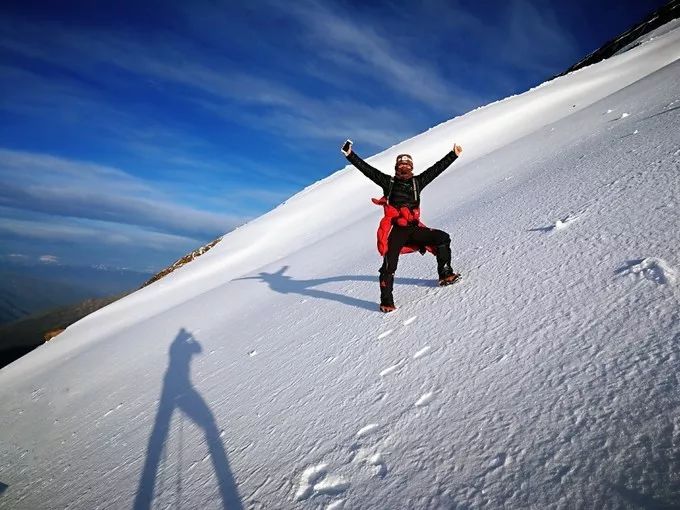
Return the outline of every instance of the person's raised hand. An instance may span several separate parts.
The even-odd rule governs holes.
[[[346,156],[348,156],[352,151],[352,146],[353,142],[349,139],[345,141],[345,142],[341,148],[341,152]]]
[[[456,144],[454,144],[453,150],[456,155],[456,156],[460,156],[461,152],[462,154],[463,149],[460,145]]]

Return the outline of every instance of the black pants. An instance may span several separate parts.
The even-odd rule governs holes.
[[[450,242],[450,235],[443,231],[414,225],[403,227],[395,225],[390,232],[388,240],[388,250],[384,257],[380,272],[381,304],[392,304],[392,293],[394,277],[397,268],[398,260],[402,247],[406,245],[431,246],[436,247],[436,253],[439,275],[446,267],[450,268],[451,257]]]

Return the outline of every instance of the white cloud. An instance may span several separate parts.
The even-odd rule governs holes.
[[[67,217],[74,217],[140,226],[161,231],[170,234],[180,234],[201,237],[213,237],[224,233],[243,223],[246,218],[215,213],[180,204],[180,197],[170,196],[158,190],[155,186],[116,168],[40,154],[0,149],[0,205],[11,208]]]
[[[45,243],[60,243],[76,247],[80,244],[108,246],[114,248],[123,246],[153,249],[160,251],[181,251],[193,246],[200,246],[205,241],[188,237],[166,234],[133,227],[122,228],[118,225],[101,222],[64,219],[34,220],[6,219],[0,217],[0,236],[39,241]]]
[[[53,255],[43,255],[39,257],[39,261],[43,263],[52,264],[58,263],[58,257]]]

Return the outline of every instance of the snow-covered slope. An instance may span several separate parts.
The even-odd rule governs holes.
[[[455,266],[465,278],[451,288],[435,288],[433,257],[402,256],[395,286],[398,311],[384,316],[377,311],[375,227],[382,212],[368,201],[380,191],[355,170],[345,168],[290,199],[286,204],[230,234],[206,255],[149,287],[77,323],[52,342],[0,371],[0,483],[6,484],[0,508],[422,508],[575,508],[670,507],[680,501],[680,220],[680,28],[661,35],[611,59],[450,121],[370,159],[370,163],[389,172],[396,152],[411,152],[419,169],[442,156],[456,141],[464,146],[464,155],[423,194],[424,222],[451,232]]]

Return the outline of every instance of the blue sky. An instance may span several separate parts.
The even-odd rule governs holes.
[[[298,2],[144,1],[131,2],[3,2],[0,11],[0,261],[43,261],[158,270],[191,250],[276,206],[294,193],[346,165],[338,149],[344,139],[351,136],[359,153],[368,156],[473,108],[524,91],[557,74],[664,3],[660,1],[475,1],[371,2],[302,1]]]

